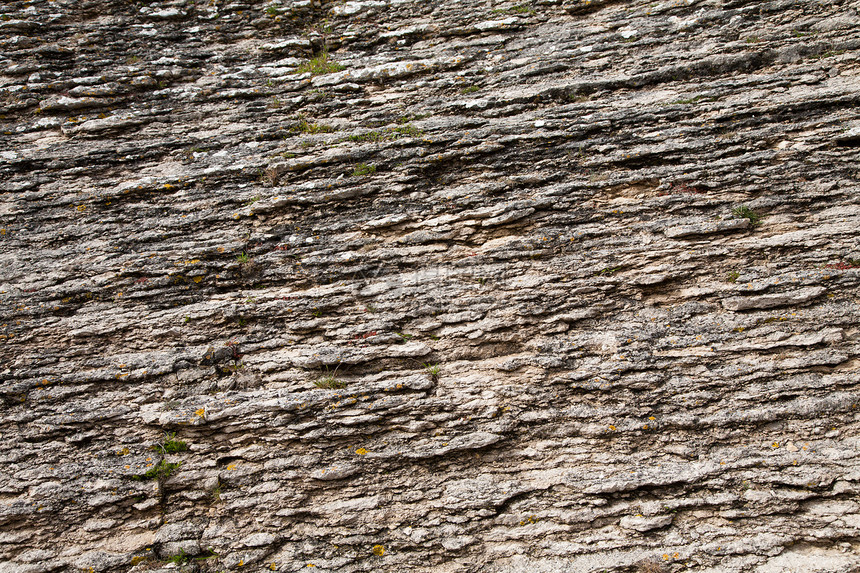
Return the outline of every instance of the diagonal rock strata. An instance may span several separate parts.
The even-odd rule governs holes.
[[[857,453],[860,188],[858,182],[857,2],[713,2],[314,0],[159,2],[14,0],[0,12],[0,391],[3,470],[0,474],[0,571],[376,571],[851,571],[860,566]]]

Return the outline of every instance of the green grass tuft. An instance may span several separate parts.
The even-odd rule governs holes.
[[[374,174],[376,171],[376,165],[370,165],[363,163],[359,163],[355,168],[351,175],[353,177],[368,176]]]
[[[296,74],[310,73],[313,75],[321,75],[340,71],[346,68],[345,66],[329,60],[329,55],[327,51],[323,51],[309,61],[299,65],[296,70]]]
[[[165,479],[170,476],[173,472],[181,466],[181,462],[173,463],[168,462],[162,459],[160,463],[143,474],[131,476],[136,480],[140,481],[154,479]]]
[[[747,218],[752,225],[758,225],[762,219],[762,215],[758,214],[747,206],[740,206],[732,210],[732,214],[736,217],[741,218]]]

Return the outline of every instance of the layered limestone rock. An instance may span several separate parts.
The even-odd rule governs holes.
[[[860,3],[835,0],[613,2],[608,0],[495,0],[225,1],[15,0],[1,6],[0,397],[0,572],[283,571],[756,571],[857,571],[860,567],[860,444],[858,437],[860,314],[860,64]]]

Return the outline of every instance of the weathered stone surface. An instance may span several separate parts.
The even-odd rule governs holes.
[[[676,2],[420,0],[125,1],[11,0],[0,9],[0,396],[0,572],[287,571],[489,572],[652,571],[856,571],[860,566],[858,323],[860,312],[860,76],[858,2]]]
[[[756,309],[765,309],[790,305],[798,305],[807,302],[816,298],[828,290],[824,287],[818,286],[781,293],[744,297],[732,297],[723,300],[722,304],[726,309],[734,311]]]

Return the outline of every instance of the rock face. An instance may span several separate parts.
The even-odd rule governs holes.
[[[858,1],[679,1],[541,0],[519,4],[496,0],[226,1],[14,0],[0,7],[2,138],[0,149],[0,432],[0,572],[259,571],[523,572],[636,571],[857,571],[860,567],[860,327],[860,77]]]

